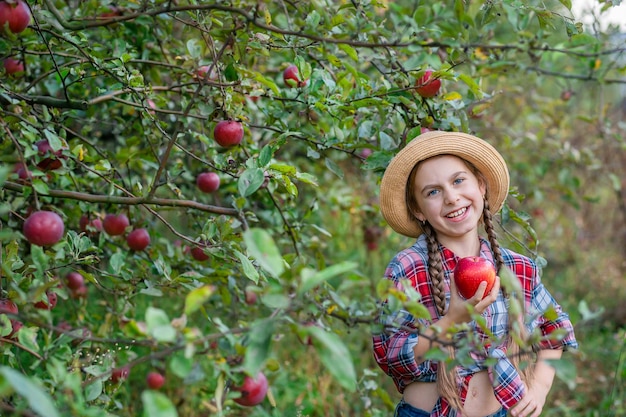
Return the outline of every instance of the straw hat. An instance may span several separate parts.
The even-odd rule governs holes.
[[[495,214],[500,210],[507,196],[509,187],[509,175],[506,163],[502,157],[494,147],[480,138],[464,133],[456,132],[430,131],[416,137],[397,153],[388,166],[383,176],[380,187],[380,208],[384,218],[395,231],[403,235],[411,237],[417,237],[422,234],[422,230],[418,223],[409,214],[406,202],[406,187],[408,178],[414,166],[419,162],[434,156],[446,154],[458,156],[472,163],[486,178],[488,190],[490,213]]]

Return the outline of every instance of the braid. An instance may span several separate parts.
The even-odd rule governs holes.
[[[509,317],[507,328],[509,335],[507,346],[507,353],[513,365],[517,370],[526,384],[533,378],[535,368],[533,363],[537,356],[533,352],[527,353],[522,352],[518,343],[514,341],[511,335],[513,331],[511,318]],[[492,220],[492,215],[489,209],[489,203],[485,197],[483,215],[484,227],[487,234],[496,263],[496,270],[499,271],[502,267],[506,267],[504,261],[497,238],[494,226]],[[521,304],[522,310],[519,336],[524,340],[528,340],[528,335],[523,320],[525,308],[523,300]],[[522,370],[520,364],[524,358],[531,362]],[[504,296],[508,297],[505,287],[501,287]]]
[[[422,223],[422,228],[427,238],[428,254],[428,271],[433,284],[433,293],[437,310],[440,316],[444,315],[446,308],[446,296],[443,269],[441,255],[439,249],[439,245],[436,238],[436,233],[432,227],[428,222]]]

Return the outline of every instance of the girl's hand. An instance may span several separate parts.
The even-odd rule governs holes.
[[[453,275],[450,279],[450,302],[446,316],[453,322],[458,324],[472,321],[471,312],[481,314],[497,299],[500,289],[500,279],[497,275],[493,287],[489,294],[483,299],[484,293],[487,286],[486,282],[481,282],[476,292],[471,298],[464,300],[458,293]]]
[[[540,383],[540,381],[535,381],[528,388],[526,393],[522,399],[508,411],[514,417],[539,417],[545,404],[546,398],[549,391],[550,387]]]

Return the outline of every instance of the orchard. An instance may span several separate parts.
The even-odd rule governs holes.
[[[504,2],[324,1],[280,2],[241,0],[226,2],[85,2],[4,0],[0,2],[0,263],[0,415],[65,416],[390,416],[400,395],[372,359],[370,334],[377,321],[379,300],[386,299],[418,315],[423,313],[412,294],[401,293],[380,278],[393,253],[413,242],[391,232],[378,212],[378,182],[392,155],[421,132],[435,130],[472,132],[492,142],[510,163],[512,189],[498,220],[499,239],[513,249],[533,257],[545,269],[544,282],[556,291],[582,333],[589,332],[583,355],[572,355],[556,364],[557,382],[545,415],[587,416],[591,410],[624,410],[626,364],[618,360],[623,344],[626,311],[620,312],[626,242],[624,87],[623,33],[611,25],[596,32],[573,17],[570,2]]]

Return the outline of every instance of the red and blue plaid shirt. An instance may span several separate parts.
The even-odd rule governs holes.
[[[386,268],[385,277],[393,281],[398,289],[402,289],[401,280],[408,280],[421,297],[420,301],[430,313],[430,320],[415,317],[405,310],[390,312],[384,307],[381,312],[382,333],[373,335],[374,356],[381,369],[392,378],[400,394],[413,381],[436,382],[438,361],[429,359],[417,364],[413,350],[419,339],[418,328],[424,329],[440,318],[435,303],[428,271],[428,251],[425,236],[421,235],[413,246],[398,253]],[[493,384],[494,394],[505,409],[509,409],[525,395],[525,387],[519,374],[506,355],[506,343],[508,327],[508,299],[504,297],[501,291],[497,299],[482,315],[486,322],[486,328],[493,334],[489,336],[474,322],[470,323],[473,327],[472,332],[479,335],[485,347],[483,352],[474,352],[471,357],[476,361],[471,365],[457,367],[461,400],[465,399],[467,385],[471,376],[480,371],[487,369]],[[536,349],[578,348],[571,321],[541,282],[537,265],[529,258],[503,248],[501,250],[505,265],[519,278],[525,301],[526,324],[529,334],[538,328],[543,336]],[[446,296],[448,302],[450,277],[459,258],[447,248],[440,246],[440,250],[445,278]],[[430,416],[454,416],[457,412],[441,397]],[[493,256],[487,241],[481,238],[481,257],[494,263]],[[562,329],[559,337],[550,338],[550,334],[557,329]],[[550,308],[550,319],[543,316]],[[489,340],[502,342],[489,344]],[[484,363],[490,357],[489,366]]]

